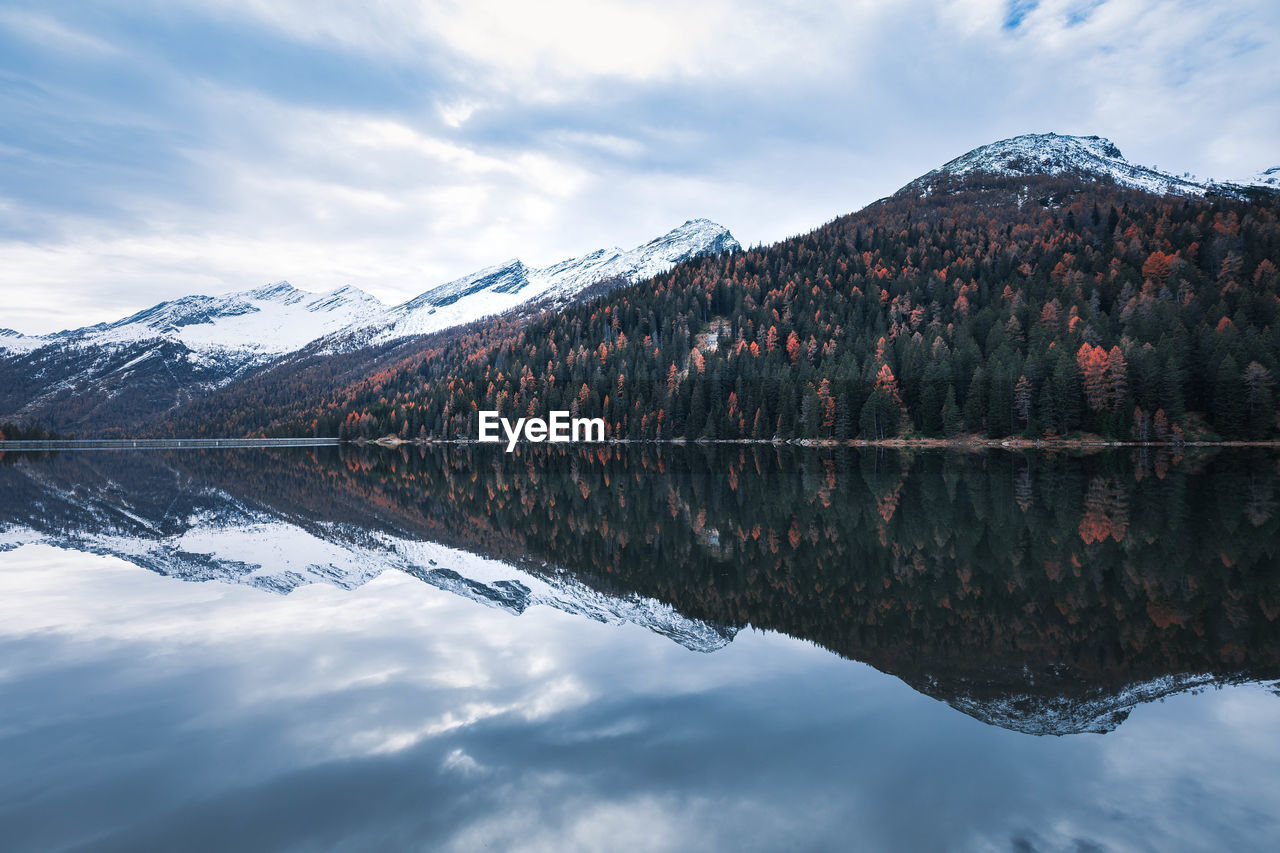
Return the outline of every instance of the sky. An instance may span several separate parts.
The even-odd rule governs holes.
[[[744,245],[774,242],[859,208],[973,147],[1020,133],[1050,132],[1108,136],[1132,162],[1219,179],[1241,178],[1280,163],[1280,2],[1249,0],[1224,4],[1178,0],[917,0],[820,2],[543,0],[537,3],[296,0],[160,0],[36,2],[0,0],[0,326],[33,335],[115,319],[167,298],[243,290],[282,279],[316,293],[353,284],[392,304],[474,270],[515,256],[536,267],[606,246],[636,246],[692,218],[707,217],[727,226]]]

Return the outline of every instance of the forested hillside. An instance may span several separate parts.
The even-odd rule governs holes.
[[[1269,194],[1250,201],[1164,197],[1066,177],[975,176],[944,183],[922,198],[907,191],[777,245],[689,261],[668,273],[522,325],[475,327],[424,343],[407,356],[353,382],[280,409],[243,396],[230,408],[242,413],[233,429],[277,433],[474,437],[476,409],[496,409],[512,417],[562,409],[607,419],[610,436],[636,438],[885,438],[902,435],[1066,436],[1085,432],[1126,439],[1178,441],[1185,437],[1268,438],[1278,435],[1275,378],[1280,370],[1280,204]]]

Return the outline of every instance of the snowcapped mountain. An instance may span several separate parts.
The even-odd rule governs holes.
[[[974,175],[1014,176],[1073,176],[1089,182],[1105,181],[1124,187],[1162,195],[1203,196],[1210,194],[1238,195],[1246,185],[1279,187],[1263,182],[1227,182],[1201,181],[1190,175],[1178,176],[1128,162],[1113,141],[1097,136],[1076,136],[1048,133],[1021,135],[979,147],[914,180],[900,190],[898,194],[915,194],[925,198],[945,182]]]
[[[117,321],[40,336],[19,336],[11,339],[0,332],[0,348],[29,352],[42,347],[115,347],[162,340],[183,345],[195,355],[223,354],[251,359],[291,351],[319,337],[375,315],[385,307],[377,299],[351,286],[316,295],[304,292],[283,281],[250,290],[219,296],[193,295],[161,303]]]
[[[339,350],[434,332],[512,310],[525,304],[565,304],[594,284],[607,281],[637,282],[658,274],[689,258],[741,248],[727,229],[706,219],[690,220],[666,234],[631,250],[603,249],[542,268],[532,268],[515,258],[431,289],[406,302],[338,334],[328,349]]]
[[[27,336],[8,329],[0,329],[0,353],[27,353],[46,347],[121,347],[149,341],[166,341],[186,347],[195,359],[214,356],[252,362],[299,349],[327,335],[356,333],[371,343],[433,332],[502,312],[534,300],[565,300],[604,280],[640,281],[658,274],[688,258],[741,248],[728,230],[706,219],[695,219],[633,250],[602,249],[537,270],[513,259],[432,288],[400,305],[388,307],[372,296],[351,286],[316,295],[297,289],[285,281],[222,296],[193,295],[161,303],[117,321],[40,336]]]
[[[318,295],[298,290],[284,281],[251,290],[216,297],[197,295],[167,301],[117,321],[40,336],[0,334],[0,417],[40,422],[60,431],[100,430],[104,426],[127,427],[221,387],[243,373],[326,334],[378,313],[384,306],[373,297],[350,286]]]
[[[564,304],[604,281],[641,281],[694,256],[740,248],[726,228],[699,218],[632,250],[600,250],[537,270],[515,259],[432,288],[403,304],[389,307],[354,286],[314,295],[282,282],[221,296],[193,295],[162,303],[117,321],[40,336],[28,336],[6,329],[0,330],[0,419],[31,420],[60,431],[100,434],[105,427],[125,430],[210,393],[248,373],[321,340],[320,354],[350,351],[441,330],[534,303],[543,306]]]

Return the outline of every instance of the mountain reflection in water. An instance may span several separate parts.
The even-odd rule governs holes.
[[[116,556],[168,576],[247,583],[280,594],[317,581],[354,589],[389,568],[408,572],[429,584],[517,614],[538,603],[601,621],[639,623],[695,650],[714,653],[746,626],[782,632],[870,665],[984,722],[1035,735],[1111,731],[1140,703],[1211,685],[1280,679],[1280,479],[1274,454],[1241,450],[1170,457],[1167,452],[1129,451],[1080,456],[1005,452],[957,453],[716,446],[525,448],[515,454],[475,447],[119,453],[6,454],[0,461],[0,549],[34,542]]]

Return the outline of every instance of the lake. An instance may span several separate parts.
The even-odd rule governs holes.
[[[1280,456],[1268,450],[1119,450],[1087,455],[740,446],[596,446],[503,450],[487,446],[0,453],[0,847],[7,851],[268,850],[853,850],[1068,851],[1271,850],[1280,832]]]

